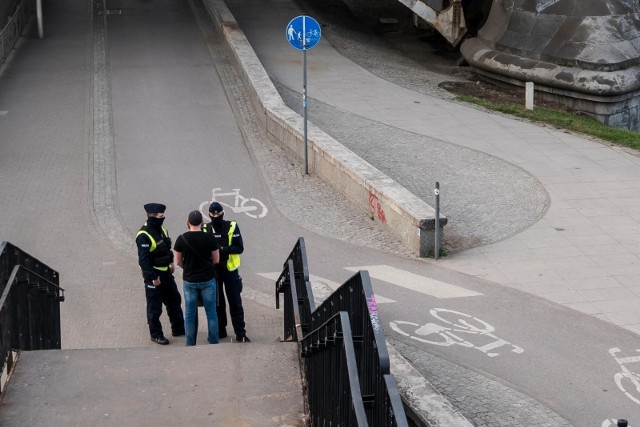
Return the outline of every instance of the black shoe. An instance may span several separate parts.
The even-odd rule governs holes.
[[[219,337],[220,339],[225,338],[228,336],[225,328],[224,330],[220,330],[219,333]]]
[[[161,345],[165,345],[169,344],[169,340],[167,339],[163,336],[158,336],[160,337],[151,337],[151,340],[156,343]]]
[[[185,335],[185,331],[183,331],[176,333],[172,332],[172,336],[174,337],[178,337],[183,336]]]
[[[246,336],[236,336],[236,341],[242,343],[248,343],[252,341],[245,335]]]

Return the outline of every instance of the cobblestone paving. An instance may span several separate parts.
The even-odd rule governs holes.
[[[474,426],[508,427],[515,426],[542,427],[553,426],[570,426],[571,424],[549,408],[530,398],[494,380],[488,378],[476,372],[432,355],[400,340],[387,337],[388,342],[397,350],[440,392],[447,397]]]
[[[372,121],[311,98],[308,109],[314,124],[430,205],[435,206],[433,191],[436,181],[440,182],[441,196],[441,211],[450,220],[445,229],[445,249],[456,250],[487,244],[507,238],[523,230],[541,218],[549,204],[549,197],[537,179],[520,168],[491,155]],[[299,102],[301,95],[280,84],[275,84],[286,104],[296,112],[303,113]]]
[[[135,255],[135,249],[132,237],[125,228],[118,212],[117,203],[115,148],[113,132],[111,96],[107,47],[106,15],[102,13],[104,6],[104,1],[96,0],[93,3],[93,72],[93,119],[91,153],[91,175],[89,180],[93,214],[100,230],[118,247],[128,254]]]

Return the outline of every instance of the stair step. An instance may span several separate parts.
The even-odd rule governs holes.
[[[0,426],[135,425],[201,425],[240,426],[302,425],[303,399],[296,343],[281,343],[259,344],[244,344],[205,345],[188,348],[174,345],[143,348],[60,350],[22,352],[9,382],[6,394],[0,404]]]

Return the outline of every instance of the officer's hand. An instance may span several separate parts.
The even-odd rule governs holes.
[[[159,277],[151,282],[155,286],[159,286],[161,282],[160,279],[160,277]]]
[[[172,275],[175,271],[175,268],[173,264],[171,264],[170,267],[170,272]]]

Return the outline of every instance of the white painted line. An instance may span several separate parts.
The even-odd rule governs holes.
[[[342,284],[311,274],[309,278],[314,292],[314,299],[318,299],[321,294],[325,297],[329,294],[326,289],[329,288],[333,292]],[[264,277],[275,282],[280,276],[281,272],[271,272],[269,273],[257,273],[258,276]],[[377,304],[393,303],[397,301],[374,293],[375,299]],[[318,291],[320,295],[315,295],[316,291]]]
[[[356,272],[360,270],[368,270],[370,277],[380,280],[408,289],[428,295],[443,299],[478,296],[483,294],[443,282],[393,267],[385,265],[374,265],[372,266],[346,267],[347,270]]]
[[[324,278],[312,275],[310,275],[310,280],[313,286],[317,283],[326,285],[334,291],[342,284],[334,282]],[[382,296],[374,292],[375,299],[376,303],[381,304],[388,303],[392,303],[396,302],[395,300]]]
[[[264,277],[275,282],[280,276],[281,272],[273,272],[271,273],[257,273],[258,276]]]

